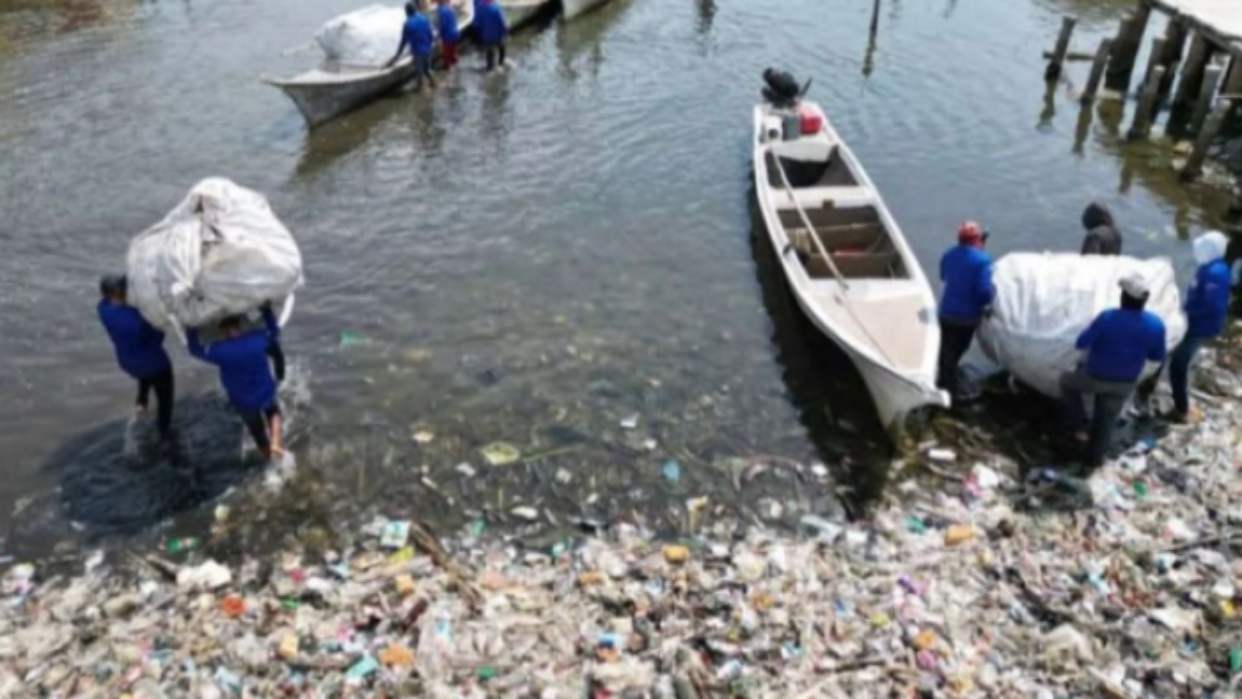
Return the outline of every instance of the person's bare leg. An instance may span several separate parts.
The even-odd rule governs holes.
[[[274,457],[283,457],[284,453],[283,438],[283,420],[281,414],[278,412],[273,414],[269,418],[269,425],[270,443],[269,458]]]

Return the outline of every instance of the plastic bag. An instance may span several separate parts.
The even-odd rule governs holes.
[[[1134,272],[1142,273],[1149,282],[1151,292],[1146,309],[1160,317],[1165,324],[1168,349],[1175,347],[1185,335],[1186,327],[1173,268],[1166,258],[1143,260],[1121,256],[1082,256],[1077,254],[1015,253],[1004,257],[995,265],[994,280],[997,291],[992,316],[981,324],[978,337],[980,349],[984,355],[1039,392],[1052,397],[1060,396],[1059,379],[1063,373],[1073,371],[1081,357],[1074,344],[1078,336],[1103,311],[1120,306],[1120,278]],[[1155,367],[1146,366],[1144,376],[1154,373]]]
[[[325,23],[315,35],[315,39],[329,61],[361,66],[381,66],[394,55],[399,44],[406,18],[403,8],[375,4],[334,18]]]
[[[128,300],[154,325],[179,332],[183,328],[216,321],[229,315],[246,313],[269,301],[283,303],[303,282],[301,253],[289,230],[277,219],[264,196],[222,178],[210,178],[196,184],[184,200],[160,222],[137,236],[131,243],[127,257],[128,277]]]

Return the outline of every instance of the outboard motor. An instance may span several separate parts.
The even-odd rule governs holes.
[[[767,68],[763,73],[763,78],[766,84],[762,91],[763,98],[773,106],[779,108],[790,108],[796,105],[804,90],[800,88],[792,74],[772,68]]]

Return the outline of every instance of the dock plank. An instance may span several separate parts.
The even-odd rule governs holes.
[[[1153,6],[1162,11],[1183,18],[1217,43],[1228,46],[1237,42],[1242,44],[1242,3],[1238,0],[1151,0]]]

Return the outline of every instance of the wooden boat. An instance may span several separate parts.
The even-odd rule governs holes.
[[[350,65],[328,62],[318,68],[309,70],[287,79],[265,79],[264,82],[279,88],[292,100],[311,128],[367,104],[407,83],[416,74],[413,59],[407,55],[391,67]],[[460,29],[464,33],[473,21],[473,0],[453,3],[453,8],[458,16]],[[400,36],[400,26],[393,31],[395,49]]]
[[[827,119],[821,107],[813,102],[797,100],[781,107],[766,101],[754,108],[753,168],[758,203],[775,252],[798,304],[816,327],[849,355],[868,388],[881,421],[890,434],[900,434],[908,413],[924,405],[949,406],[949,396],[935,385],[940,336],[935,299],[923,271],[872,181]]]
[[[531,22],[541,13],[551,0],[498,0],[506,19],[510,31],[514,31]]]
[[[562,18],[566,21],[572,20],[581,15],[604,4],[608,0],[561,0],[562,10]]]

